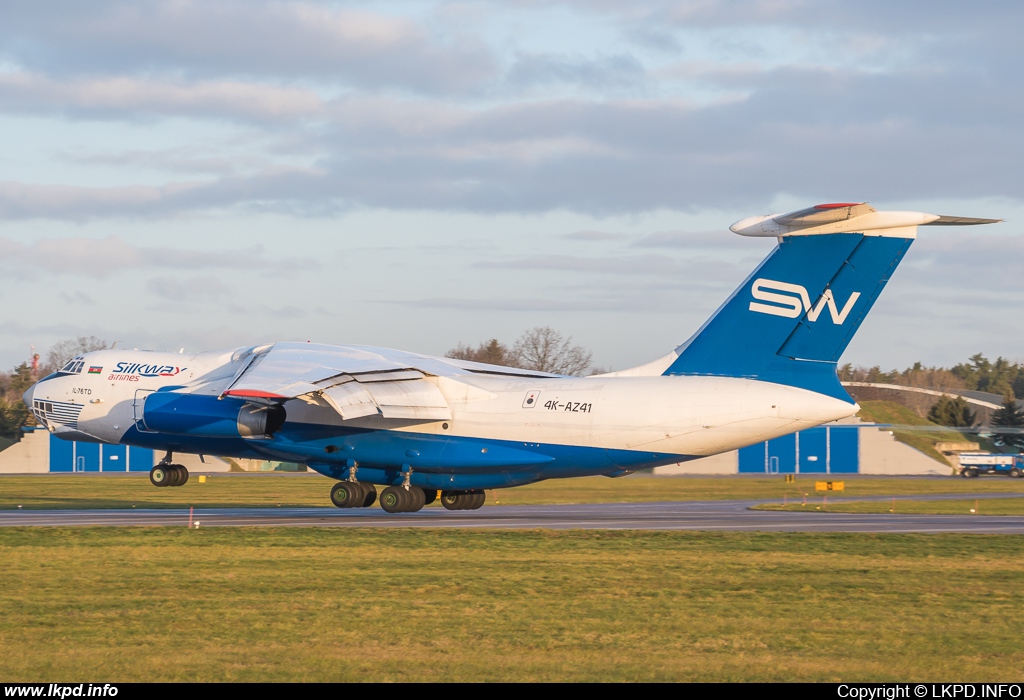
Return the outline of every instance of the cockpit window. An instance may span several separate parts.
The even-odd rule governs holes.
[[[80,356],[69,361],[63,368],[59,370],[58,374],[80,374],[84,366],[84,359]]]

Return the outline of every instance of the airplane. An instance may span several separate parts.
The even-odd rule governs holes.
[[[989,224],[1000,221],[897,211],[878,211],[866,203],[823,203],[794,212],[746,218],[729,227],[740,236],[777,237],[777,246],[692,337],[663,357],[638,367],[589,377],[573,377],[368,346],[285,342],[191,355],[114,349],[85,353],[28,389],[23,398],[37,420],[59,438],[139,446],[167,453],[149,474],[154,486],[180,486],[188,480],[188,470],[172,461],[175,452],[300,463],[336,481],[329,495],[337,507],[368,507],[378,500],[387,513],[415,512],[438,498],[448,510],[475,510],[485,503],[485,489],[509,488],[548,479],[601,475],[612,477],[728,451],[854,415],[860,408],[839,383],[835,366],[922,226]]]

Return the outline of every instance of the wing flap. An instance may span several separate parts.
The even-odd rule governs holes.
[[[321,396],[341,415],[343,420],[348,420],[378,414],[380,409],[369,393],[360,384],[353,382],[348,382],[322,391]]]
[[[385,418],[431,420],[451,420],[451,411],[441,393],[434,384],[423,379],[400,381],[375,382],[363,386],[380,408],[381,413]]]

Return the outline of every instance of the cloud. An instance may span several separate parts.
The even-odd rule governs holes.
[[[448,309],[462,311],[537,312],[612,312],[661,311],[672,310],[669,302],[649,299],[643,300],[632,298],[601,298],[585,299],[541,298],[531,297],[494,299],[496,298],[469,299],[444,297],[413,301],[404,300],[381,303],[409,305],[425,308]]]
[[[212,277],[153,277],[147,280],[146,287],[152,294],[164,299],[177,302],[184,301],[198,301],[217,300],[231,295],[231,288],[219,279]]]
[[[216,0],[209,2],[183,2],[176,0],[102,0],[88,5],[66,0],[43,6],[24,4],[6,8],[0,30],[0,45],[21,64],[53,74],[73,74],[162,72],[187,76],[228,75],[310,79],[371,89],[390,87],[429,93],[444,93],[474,89],[497,72],[497,61],[488,48],[475,36],[434,35],[412,18],[303,2]]]
[[[90,78],[55,79],[45,75],[20,72],[0,72],[0,109],[9,113],[56,113],[93,118],[105,116],[117,118],[165,117],[173,115],[277,121],[315,118],[322,115],[325,107],[323,100],[312,90],[238,81],[210,81],[188,82],[179,80],[117,76]]]
[[[718,230],[704,231],[663,231],[650,233],[639,237],[630,243],[630,247],[647,248],[679,249],[691,252],[698,250],[702,251],[711,250],[732,252],[738,250],[749,251],[755,244],[749,238],[739,237],[728,231],[724,221],[722,228]],[[767,241],[762,241],[764,247],[770,247]],[[774,240],[770,238],[770,243],[774,245]]]
[[[562,235],[561,237],[568,240],[574,240],[590,242],[605,241],[620,241],[629,237],[629,234],[591,230],[580,230]]]
[[[599,216],[664,208],[678,210],[764,206],[781,194],[811,201],[1004,197],[1019,200],[1016,173],[1024,152],[1024,94],[969,86],[965,75],[957,103],[936,110],[933,97],[955,82],[906,76],[899,78],[820,71],[777,71],[749,98],[724,104],[697,106],[673,100],[545,100],[512,105],[465,107],[419,100],[347,99],[332,108],[332,120],[304,138],[304,151],[320,152],[314,167],[282,166],[210,180],[171,182],[164,185],[97,188],[0,182],[0,217],[7,219],[40,217],[78,220],[106,216],[167,216],[189,211],[238,206],[313,215],[360,207],[488,212],[536,212],[563,209]]]
[[[556,270],[585,273],[640,275],[678,275],[683,273],[683,268],[678,261],[660,255],[630,256],[619,256],[602,258],[561,255],[540,255],[534,256],[481,262],[476,264],[477,267],[496,269],[542,270]]]
[[[550,85],[581,85],[593,88],[627,88],[632,91],[639,91],[645,81],[645,68],[633,55],[621,54],[591,58],[575,55],[544,53],[520,54],[506,74],[506,80],[513,87],[528,87]]]
[[[120,167],[130,184],[135,170],[150,164],[197,179],[169,175],[164,185],[101,186],[0,182],[0,219],[48,218],[78,221],[107,217],[167,217],[190,211],[238,208],[316,216],[363,207],[412,210],[533,213],[563,210],[601,216],[665,209],[680,211],[761,207],[780,197],[814,200],[1006,197],[1018,201],[1017,172],[1024,153],[1024,92],[1014,90],[1023,52],[995,58],[975,14],[943,1],[927,12],[872,4],[882,16],[909,23],[916,14],[928,15],[900,55],[884,66],[836,65],[809,48],[798,61],[781,49],[771,60],[737,58],[727,51],[689,51],[672,65],[612,48],[521,49],[514,41],[501,51],[460,35],[501,16],[502,7],[475,7],[474,21],[449,30],[431,19],[435,6],[403,17],[301,3],[176,2],[157,0],[136,3],[110,0],[86,7],[69,1],[54,9],[17,5],[0,30],[0,46],[17,68],[0,73],[0,110],[123,119],[187,116],[240,121],[259,134],[248,158],[183,156],[164,149],[106,152],[95,150],[78,162]],[[568,4],[581,19],[611,16],[624,27],[651,26],[685,33],[708,27],[764,27],[764,42],[800,35],[805,44],[847,46],[854,33],[866,41],[873,22],[884,42],[901,38],[896,28],[863,18],[861,5],[837,1],[820,6],[794,0],[750,0],[734,5],[712,1]],[[992,11],[1007,22],[1024,12],[1007,6]],[[537,99],[546,85],[569,97]],[[941,45],[951,52],[941,59],[928,52]],[[623,90],[642,83],[643,89],[625,98]],[[309,165],[293,165],[295,152]],[[519,11],[542,11],[527,2]]]
[[[89,306],[95,306],[95,300],[87,293],[81,290],[76,290],[72,293],[65,291],[60,291],[58,295],[62,300],[69,304],[81,304]]]
[[[268,201],[277,203],[276,209],[283,210],[291,194],[307,200],[322,197],[324,185],[315,181],[310,184],[310,178],[322,180],[314,169],[283,166],[277,166],[252,175],[228,177],[206,182],[198,181],[174,182],[159,186],[137,185],[133,186],[91,187],[63,185],[46,185],[0,181],[0,219],[12,220],[34,218],[64,219],[82,221],[97,217],[168,216],[184,212],[239,205],[258,206]],[[308,201],[306,209],[311,210],[318,206],[314,201]],[[304,189],[304,183],[313,185]]]
[[[0,236],[0,270],[17,277],[28,277],[38,273],[78,275],[100,279],[126,270],[162,268],[187,270],[206,269],[274,269],[293,267],[311,268],[318,264],[313,260],[271,260],[265,257],[260,249],[221,251],[203,251],[131,245],[114,235],[102,239],[84,238],[44,239],[27,244]],[[157,281],[149,289],[168,298],[174,298],[174,288],[166,282]],[[209,282],[205,282],[207,291],[212,289]]]
[[[270,157],[252,153],[230,153],[213,144],[147,150],[137,149],[118,151],[67,151],[56,154],[58,160],[68,163],[85,166],[107,166],[126,169],[154,169],[159,171],[227,177],[273,171],[274,164]]]

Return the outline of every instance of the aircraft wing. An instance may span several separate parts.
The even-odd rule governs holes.
[[[253,354],[221,392],[221,396],[269,403],[280,402],[306,395],[322,396],[345,420],[378,414],[386,418],[421,420],[450,420],[451,411],[435,382],[427,381],[426,376],[463,377],[474,374],[496,374],[537,377],[553,377],[557,375],[362,346],[335,346],[305,343],[279,343]]]

